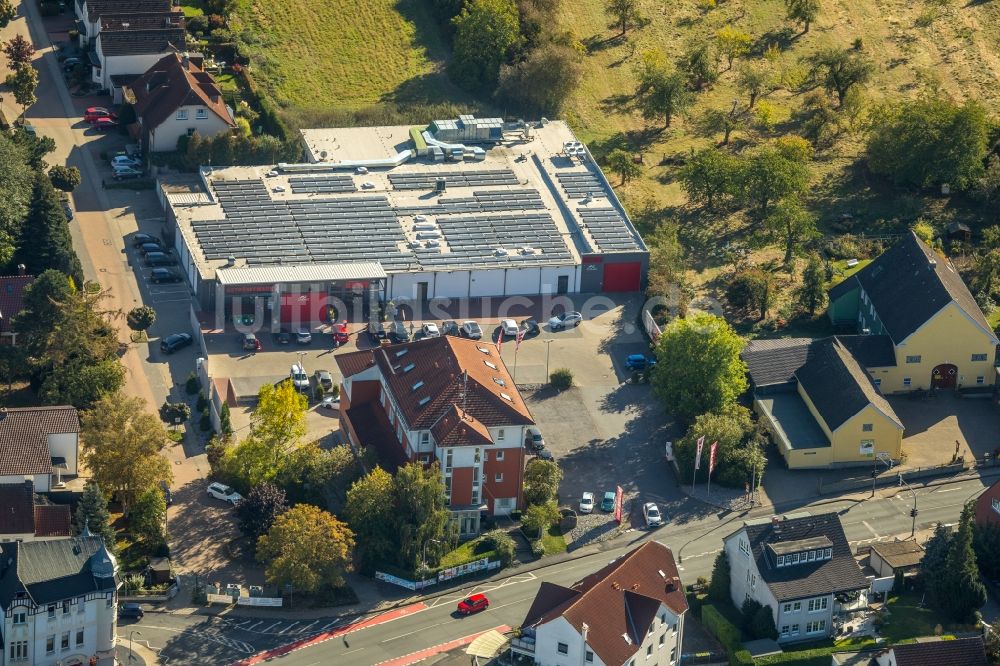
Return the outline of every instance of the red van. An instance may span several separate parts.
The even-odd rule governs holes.
[[[489,606],[489,602],[487,598],[484,594],[475,594],[459,602],[457,606],[457,610],[460,615],[468,615],[486,610]]]

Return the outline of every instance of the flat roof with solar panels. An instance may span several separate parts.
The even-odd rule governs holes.
[[[202,279],[214,279],[216,269],[235,266],[378,261],[387,274],[542,266],[580,266],[587,255],[647,252],[644,244],[599,168],[565,123],[554,121],[526,124],[463,116],[456,120],[435,121],[421,128],[412,126],[302,130],[307,162],[249,167],[201,168],[202,193],[174,193],[164,186],[162,190],[190,259]]]

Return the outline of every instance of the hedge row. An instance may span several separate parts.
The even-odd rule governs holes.
[[[701,607],[701,620],[705,627],[725,648],[730,657],[730,666],[753,666],[754,662],[749,652],[742,647],[742,631],[728,619],[712,604],[706,604]]]
[[[262,94],[258,86],[246,67],[242,67],[237,71],[244,84],[244,90],[252,100],[247,100],[259,112],[259,121],[264,132],[278,138],[283,142],[289,141],[292,136],[292,132],[281,118],[276,107],[267,96]]]

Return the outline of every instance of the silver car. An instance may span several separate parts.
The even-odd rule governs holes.
[[[572,311],[551,318],[548,323],[551,330],[556,331],[578,326],[582,321],[582,315],[580,312]]]

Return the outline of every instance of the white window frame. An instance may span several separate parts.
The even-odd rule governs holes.
[[[208,110],[205,108],[197,108],[196,111],[196,119],[208,119]]]
[[[505,428],[499,428],[497,431],[497,441],[503,441],[505,438]]]
[[[558,642],[557,645],[557,654],[568,655],[568,643]]]
[[[496,461],[499,462],[504,460],[504,452],[503,450],[499,450],[497,451],[496,452]]]
[[[503,481],[503,473],[495,473],[494,477],[494,481],[495,483],[499,483]]]
[[[912,380],[910,377],[904,377],[903,380],[903,386],[911,386]]]
[[[184,121],[188,120],[188,113],[186,109],[178,109],[175,115],[175,119]]]
[[[996,498],[992,498],[991,502],[992,508],[996,513],[1000,514],[1000,499]]]
[[[976,379],[976,384],[979,385],[983,385],[985,382],[985,377],[983,376],[977,376]]]

